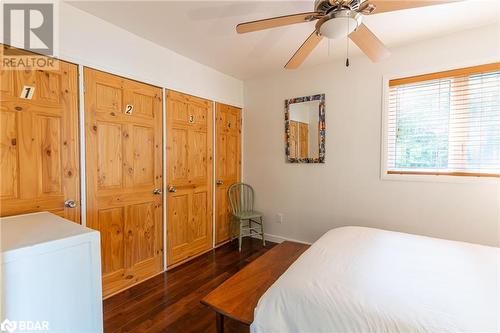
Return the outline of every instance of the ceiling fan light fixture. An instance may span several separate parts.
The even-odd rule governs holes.
[[[361,23],[362,15],[355,11],[347,10],[343,10],[334,12],[324,19],[318,22],[320,35],[330,39],[335,39],[342,38],[347,36],[355,30]]]

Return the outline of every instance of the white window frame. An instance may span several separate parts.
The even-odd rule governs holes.
[[[389,81],[397,78],[416,76],[468,67],[477,66],[490,63],[498,62],[497,58],[490,58],[484,60],[464,63],[460,63],[448,66],[443,66],[431,67],[424,70],[407,71],[403,71],[395,73],[387,73],[382,76],[382,96],[381,129],[381,136],[380,145],[381,143],[380,176],[380,180],[397,181],[435,182],[440,183],[480,183],[493,184],[498,183],[500,192],[500,178],[490,177],[466,176],[440,175],[416,174],[388,174],[387,159],[388,155],[387,151],[388,137],[388,117]]]

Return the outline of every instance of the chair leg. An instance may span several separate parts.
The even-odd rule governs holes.
[[[239,227],[240,225],[239,230],[239,252],[241,252],[242,242],[242,232],[243,224],[241,219],[239,222]]]
[[[264,247],[266,245],[265,241],[264,230],[263,223],[263,219],[264,218],[260,217],[261,227],[261,232],[263,244]]]
[[[236,232],[238,227],[237,227],[236,223],[237,225],[238,221],[240,221],[233,217],[231,217],[230,230],[230,237],[231,241],[232,241],[237,238]]]

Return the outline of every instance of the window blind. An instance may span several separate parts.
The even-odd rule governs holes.
[[[389,81],[389,89],[386,125],[387,131],[386,163],[387,173],[406,174],[420,174],[490,176],[500,176],[500,63],[465,68],[449,71],[399,79]]]

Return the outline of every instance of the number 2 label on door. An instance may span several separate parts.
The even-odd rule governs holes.
[[[24,85],[20,95],[20,98],[25,99],[31,100],[33,97],[35,89],[35,87],[31,86]]]
[[[124,112],[127,115],[132,115],[134,106],[130,104],[127,104]]]

